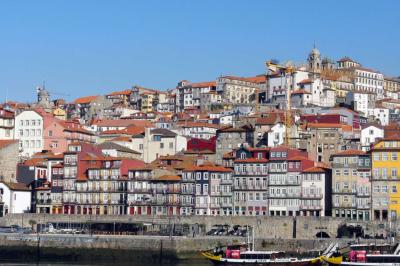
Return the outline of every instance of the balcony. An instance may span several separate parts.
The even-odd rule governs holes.
[[[128,189],[128,192],[133,193],[148,193],[148,194],[152,193],[152,190],[149,188],[134,188],[132,189]]]
[[[306,193],[305,193],[301,194],[302,199],[303,198],[310,199],[322,199],[323,197],[323,195],[312,194]]]
[[[160,199],[156,199],[151,201],[151,204],[156,205],[180,205],[180,200],[166,200]]]
[[[301,194],[284,193],[283,193],[278,194],[270,195],[270,198],[300,198],[301,196]]]
[[[223,191],[219,193],[221,194],[219,195],[226,196],[232,196],[233,193],[230,191],[224,191],[226,192]]]
[[[270,180],[269,183],[270,186],[297,186],[301,185],[301,182],[299,181],[291,180],[287,180],[279,182],[273,181]]]
[[[356,195],[358,197],[370,197],[371,195],[371,193],[369,192],[357,192]]]
[[[157,188],[156,189],[152,189],[152,192],[158,194],[174,194],[181,193],[181,189],[177,188],[169,188],[165,189]]]
[[[333,206],[333,207],[342,208],[356,208],[357,206],[357,204],[353,203],[355,204],[351,203],[346,203],[340,202],[342,203],[335,203],[334,201]]]
[[[221,179],[220,182],[221,185],[229,185],[233,183],[233,180],[231,179]]]
[[[320,205],[300,205],[300,209],[305,210],[321,210],[322,208],[322,206]]]
[[[261,183],[258,187],[258,185],[245,184],[239,184],[239,187],[238,185],[234,185],[234,189],[237,190],[265,190],[269,187],[266,185],[261,185]]]
[[[37,204],[51,204],[52,200],[50,199],[38,199],[37,202]]]
[[[354,195],[358,192],[355,190],[349,188],[347,189],[342,188],[344,189],[334,189],[334,192],[332,193],[337,194],[350,194]]]

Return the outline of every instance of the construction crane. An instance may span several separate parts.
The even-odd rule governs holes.
[[[279,65],[277,61],[275,60],[270,60],[266,62],[266,63],[268,71],[268,74],[279,71],[282,76],[283,74],[285,79],[286,97],[286,109],[284,113],[285,115],[285,146],[290,147],[291,127],[292,122],[291,115],[291,89],[290,85],[292,82],[293,75],[294,69],[291,65],[285,66]]]

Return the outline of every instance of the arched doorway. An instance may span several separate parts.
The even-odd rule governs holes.
[[[329,234],[323,231],[318,232],[315,236],[315,237],[320,238],[330,238]]]

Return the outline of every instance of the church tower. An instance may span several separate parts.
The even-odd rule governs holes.
[[[307,60],[308,62],[308,70],[313,73],[320,73],[322,68],[322,64],[321,55],[318,49],[317,49],[314,44],[314,47],[311,52],[310,52]]]
[[[45,90],[44,85],[43,88],[39,87],[38,89],[37,87],[37,105],[38,105],[44,108],[50,108],[51,106],[49,91]]]

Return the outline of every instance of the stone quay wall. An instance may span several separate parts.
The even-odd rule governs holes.
[[[127,215],[123,216],[101,215],[60,215],[38,214],[11,214],[4,217],[0,218],[0,226],[18,225],[24,227],[29,227],[32,219],[36,224],[57,223],[131,223],[142,224],[147,226],[172,225],[188,225],[192,228],[203,228],[200,232],[197,230],[195,235],[203,235],[215,225],[229,225],[252,226],[255,230],[255,236],[260,238],[279,239],[308,239],[312,240],[316,238],[317,234],[324,232],[331,238],[336,238],[338,227],[344,224],[356,226],[359,225],[363,227],[365,233],[372,236],[377,234],[386,236],[387,232],[399,229],[396,224],[388,224],[381,222],[358,222],[346,220],[341,218],[325,217],[273,217],[251,216],[131,216]]]

